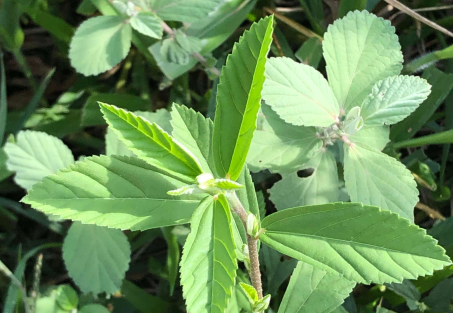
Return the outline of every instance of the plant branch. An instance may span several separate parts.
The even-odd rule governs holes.
[[[250,269],[249,273],[253,286],[256,290],[258,294],[258,298],[261,299],[263,298],[263,294],[261,276],[259,260],[258,249],[257,243],[258,239],[253,238],[247,234],[247,243],[249,251],[250,265]],[[238,197],[235,192],[232,192],[227,198],[231,207],[233,212],[237,213],[241,220],[246,230],[247,228],[247,213]]]
[[[193,53],[190,55],[200,62],[203,66],[207,67],[207,61],[200,53],[197,52]],[[168,34],[170,35],[174,35],[174,32],[169,25],[162,21],[163,30]],[[220,72],[217,68],[213,67],[207,68],[207,70],[212,74],[218,77],[219,77],[221,73]]]

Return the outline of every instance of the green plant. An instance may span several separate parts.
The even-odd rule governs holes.
[[[253,170],[267,169],[283,174],[283,179],[271,189],[271,199],[280,210],[300,205],[315,204],[337,201],[341,198],[338,188],[337,161],[343,164],[345,187],[351,201],[375,206],[397,213],[413,222],[413,208],[418,200],[418,191],[412,174],[398,161],[380,152],[389,141],[389,125],[397,123],[407,117],[428,97],[431,87],[426,80],[418,77],[400,75],[403,59],[398,40],[390,23],[369,13],[355,11],[331,25],[325,35],[323,47],[329,81],[313,68],[286,58],[273,58],[268,61],[263,96],[265,102],[259,118],[260,128],[253,142],[253,154],[249,155],[248,162]],[[297,171],[311,168],[315,171],[308,177],[299,177]],[[298,196],[288,196],[297,190]]]
[[[391,283],[426,275],[451,263],[443,248],[421,228],[395,213],[396,209],[368,199],[363,199],[366,204],[340,202],[292,207],[269,215],[261,220],[258,200],[246,162],[256,128],[273,121],[257,121],[262,89],[265,101],[272,105],[272,74],[264,80],[264,72],[281,69],[275,62],[287,62],[277,59],[265,60],[272,41],[273,20],[272,15],[254,24],[235,45],[219,78],[215,123],[192,110],[174,103],[171,114],[171,135],[160,126],[138,115],[108,104],[100,103],[103,116],[116,136],[135,156],[97,156],[84,158],[34,185],[23,201],[44,213],[84,223],[122,229],[141,230],[190,223],[191,231],[184,244],[181,266],[181,281],[187,309],[190,313],[207,312],[240,312],[235,288],[241,289],[250,305],[241,307],[251,312],[262,312],[268,308],[271,296],[263,294],[258,254],[259,242],[262,250],[271,248],[299,260],[279,312],[322,312],[328,304],[330,311],[339,306],[356,283]],[[287,112],[285,116],[292,121],[296,118],[305,125],[323,127],[316,137],[317,129],[285,124],[277,117],[273,120],[281,126],[297,130],[313,144],[293,147],[297,155],[310,159],[311,155],[306,152],[316,147],[324,153],[333,139],[344,138],[346,152],[359,146],[351,137],[365,130],[367,123],[378,123],[376,134],[382,135],[383,123],[394,122],[407,116],[417,104],[411,104],[410,108],[378,117],[364,107],[357,107],[362,103],[356,97],[367,98],[377,80],[384,79],[382,86],[395,87],[386,83],[386,77],[401,69],[399,50],[386,49],[390,61],[385,71],[366,72],[366,62],[357,63],[364,74],[358,87],[330,90],[326,81],[314,70],[294,65],[298,69],[306,70],[317,81],[309,86],[311,90],[320,89],[315,102],[322,101],[327,111],[302,106],[298,115]],[[388,24],[365,12],[355,12],[335,24],[329,31],[336,31],[335,25],[351,22],[351,18],[368,22],[372,30],[385,30]],[[378,151],[363,148],[358,152],[369,151],[405,174],[404,166]],[[410,203],[416,195],[415,183],[410,182],[406,180]],[[251,285],[238,268],[238,260],[243,261],[249,273]],[[289,89],[281,89],[277,96],[274,88],[274,96],[291,98]],[[359,32],[352,31],[342,35],[353,42],[359,42],[353,36]],[[426,83],[420,80],[425,92],[414,101],[422,101],[428,92]],[[393,33],[378,37],[391,45]],[[371,195],[382,197],[381,189],[375,189]],[[283,117],[285,107],[274,108]],[[371,97],[367,106],[377,106]],[[371,50],[376,49],[375,41],[371,41]],[[324,46],[325,52],[328,44],[328,32]],[[354,95],[344,92],[349,89],[355,91]],[[320,302],[319,298],[327,296],[326,302]],[[312,277],[309,285],[305,277]],[[357,182],[367,183],[361,177]],[[408,212],[405,205],[400,211]],[[355,20],[348,25],[358,25]],[[302,79],[301,84],[310,83]],[[360,111],[369,113],[361,116]],[[377,55],[370,55],[368,61]]]

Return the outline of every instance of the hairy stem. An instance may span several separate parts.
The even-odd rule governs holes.
[[[203,66],[207,67],[207,61],[200,53],[196,52],[197,53],[193,53],[190,55],[200,62]],[[170,26],[163,21],[162,23],[163,29],[166,33],[170,35],[174,35],[174,31],[172,30]],[[212,74],[218,77],[220,76],[220,72],[217,68],[213,67],[212,67],[207,70]]]
[[[258,294],[259,299],[263,298],[263,294],[261,276],[259,260],[258,249],[257,243],[258,239],[253,238],[247,234],[247,243],[249,251],[250,265],[250,269],[249,274],[253,286],[256,290]],[[237,213],[241,220],[246,230],[247,228],[247,213],[235,192],[229,194],[227,198],[231,207],[233,212]]]

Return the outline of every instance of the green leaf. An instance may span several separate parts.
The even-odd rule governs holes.
[[[313,173],[307,177],[299,177],[297,171],[283,176],[282,180],[276,183],[270,190],[270,199],[275,205],[278,210],[281,210],[297,206],[320,204],[339,201],[339,186],[336,163],[334,155],[329,151],[323,148],[317,154],[313,156],[311,160],[304,165],[304,168],[313,170]]]
[[[225,66],[220,77],[217,92],[217,103],[213,134],[214,158],[217,174],[221,177],[229,176],[233,181],[238,178],[243,168],[256,126],[257,113],[260,107],[261,97],[261,91],[263,87],[266,58],[272,40],[273,22],[273,16],[269,16],[252,25],[234,46],[232,54],[228,56]]]
[[[440,60],[449,59],[453,58],[453,45],[452,45],[444,49],[431,52],[424,55],[418,58],[414,58],[410,63],[405,65],[403,69],[403,73],[413,73],[418,71],[422,71],[422,70],[435,64]]]
[[[61,309],[69,311],[77,308],[79,300],[78,296],[75,290],[69,285],[59,285],[57,291],[56,302]]]
[[[9,158],[6,163],[8,170],[16,172],[15,181],[18,185],[27,190],[31,189],[33,185],[39,182],[45,177],[56,172],[60,169],[64,168],[75,162],[72,153],[66,145],[59,139],[42,132],[28,131],[20,131],[17,136],[15,143],[9,142],[5,145],[4,149]]]
[[[350,12],[357,10],[361,11],[365,9],[366,8],[367,0],[344,0],[339,3],[338,12],[338,18],[342,18],[344,17]]]
[[[267,231],[260,236],[260,241],[281,252],[325,271],[342,275],[349,280],[367,284],[371,283],[400,282],[405,278],[412,279],[432,273],[451,263],[449,259],[445,254],[445,250],[436,245],[436,241],[422,229],[396,214],[371,206],[365,206],[359,203],[334,203],[321,205],[299,207],[280,211],[264,218],[261,224]]]
[[[111,229],[94,225],[85,225],[75,221],[70,228],[63,244],[63,259],[69,275],[80,289],[84,293],[92,292],[96,295],[104,292],[108,294],[112,294],[119,290],[129,266],[131,250],[126,236],[119,229]]]
[[[426,145],[438,144],[442,144],[453,143],[453,130],[449,130],[447,131],[441,132],[434,134],[401,141],[398,142],[393,145],[394,148],[397,149],[408,147],[418,147]]]
[[[186,200],[182,197],[167,196],[167,191],[181,187],[183,184],[176,180],[155,171],[155,168],[136,158],[113,156],[114,157],[96,156],[86,158],[53,175],[49,176],[35,186],[22,201],[45,213],[58,215],[62,218],[67,218],[84,223],[122,229],[141,230],[187,223],[200,200]]]
[[[128,280],[124,280],[121,289],[121,293],[127,301],[129,301],[139,312],[144,313],[168,313],[170,307],[169,303],[156,296],[154,296],[148,293],[143,289],[137,286]]]
[[[355,285],[355,283],[350,281],[339,275],[330,273],[303,262],[299,262],[292,275],[288,286],[279,308],[278,313],[321,313],[330,312],[334,309],[342,304],[344,300],[350,293]]]
[[[387,144],[390,141],[389,136],[390,131],[389,126],[369,126],[365,125],[358,131],[352,135],[348,135],[349,140],[354,143],[368,146],[375,149],[381,151]]]
[[[402,120],[411,114],[429,95],[431,87],[426,80],[415,76],[392,76],[378,82],[374,85],[371,93],[362,105],[361,115],[364,121],[365,125],[389,125],[394,124]]]
[[[341,107],[347,111],[353,107],[361,105],[363,101],[371,92],[373,86],[380,80],[389,76],[398,75],[402,68],[403,58],[400,45],[394,29],[390,22],[365,11],[349,12],[345,18],[335,21],[328,29],[324,37],[323,46],[323,54],[327,64],[327,72],[330,85],[336,96]]]
[[[171,112],[171,124],[173,128],[172,136],[192,153],[198,160],[203,170],[202,172],[215,174],[215,168],[212,153],[212,140],[213,122],[194,110],[174,103]]]
[[[7,97],[6,82],[5,65],[4,67],[3,53],[0,52],[0,80],[1,78],[0,85],[0,139],[0,146],[4,145],[3,144],[4,137],[7,120]],[[0,176],[1,178],[1,173]]]
[[[199,163],[195,156],[171,137],[171,136],[155,123],[150,124],[147,120],[132,113],[104,103],[100,103],[102,113],[108,124],[126,146],[141,159],[163,171],[185,182],[192,183],[196,182],[196,177],[203,172]]]
[[[134,112],[135,115],[141,117],[145,119],[151,123],[155,123],[168,133],[171,133],[172,127],[170,123],[171,118],[169,110],[164,109],[160,109],[155,112],[146,112],[138,111]],[[106,155],[109,156],[114,155],[135,156],[119,138],[111,128],[108,128],[105,139],[106,147]]]
[[[151,106],[150,100],[145,100],[137,96],[128,94],[118,94],[100,93],[96,93],[91,95],[87,100],[83,108],[83,111],[81,125],[86,126],[103,125],[106,123],[102,116],[98,101],[99,102],[108,103],[116,106],[120,108],[126,109],[130,111],[147,111]]]
[[[95,75],[102,73],[110,69],[122,61],[127,55],[130,49],[132,32],[130,25],[125,23],[125,20],[119,16],[98,16],[87,20],[77,29],[70,45],[69,57],[71,61],[71,65],[80,73],[86,76]]]
[[[422,76],[432,87],[431,92],[426,101],[425,101],[408,117],[392,127],[390,138],[395,142],[396,142],[412,138],[427,122],[445,99],[453,87],[453,74],[446,74],[433,67],[425,71]]]
[[[0,148],[0,182],[12,175],[14,173],[7,169],[7,164],[6,164],[8,156],[7,155],[4,151],[4,150]]]
[[[411,281],[407,280],[403,280],[403,282],[401,283],[396,283],[386,284],[386,287],[398,295],[402,297],[406,300],[407,304],[410,309],[415,311],[418,308],[416,303],[420,300],[421,296],[419,291],[417,288]]]
[[[443,248],[445,248],[447,255],[453,258],[453,231],[452,233],[453,225],[453,217],[449,217],[444,221],[440,221],[433,227],[428,231],[428,234],[434,237]]]
[[[186,65],[190,63],[191,57],[191,52],[187,51],[173,38],[168,38],[164,40],[163,39],[160,51],[161,56],[166,62],[173,63],[180,65]]]
[[[306,40],[300,47],[296,52],[295,55],[299,61],[303,63],[313,67],[313,68],[317,68],[322,57],[322,45],[320,39],[315,37],[311,37]]]
[[[241,189],[236,190],[236,193],[243,206],[247,213],[252,213],[259,219],[260,215],[258,202],[257,198],[257,194],[255,190],[255,186],[252,178],[248,169],[247,164],[241,173],[241,174],[237,180],[237,182],[246,188],[239,188]]]
[[[344,177],[347,190],[352,202],[361,202],[366,205],[373,205],[394,212],[411,221],[414,221],[414,209],[415,205],[418,201],[418,191],[416,183],[410,171],[402,164],[395,159],[374,149],[364,146],[358,144],[350,146],[344,144]]]
[[[180,259],[180,248],[178,243],[177,238],[173,233],[171,227],[161,228],[168,247],[168,252],[166,264],[166,268],[168,272],[168,276],[170,285],[170,295],[173,295],[177,277],[178,275],[178,267]]]
[[[183,294],[186,301],[187,311],[193,313],[214,312],[223,313],[234,290],[237,265],[234,242],[231,225],[231,215],[227,201],[223,195],[219,195],[218,199],[214,200],[210,196],[205,198],[195,212],[191,220],[191,231],[184,246],[181,264],[181,283],[183,287]]]
[[[288,58],[270,58],[266,67],[266,78],[263,91],[263,98],[282,119],[291,124],[301,126],[318,126],[329,127],[337,121],[340,114],[340,106],[326,79],[316,70],[312,67],[307,65],[298,63]]]
[[[312,157],[313,153],[322,147],[322,141],[316,137],[316,129],[312,127],[297,126],[289,124],[282,120],[267,104],[262,103],[261,110],[258,114],[257,126],[247,158],[247,162],[251,170],[255,172],[265,169],[268,169],[273,172],[291,172],[299,168]]]
[[[451,307],[451,301],[453,298],[453,278],[449,278],[444,280],[434,287],[427,297],[422,300],[429,308],[429,312],[440,312],[442,313],[450,311]]]
[[[3,0],[0,7],[0,41],[6,50],[13,51],[21,48],[24,39],[24,33],[20,26],[20,20],[22,13],[19,1],[15,0]]]
[[[165,20],[174,21],[189,22],[194,22],[206,16],[216,8],[220,4],[220,0],[155,0],[151,2],[151,8],[161,19]]]
[[[240,282],[239,284],[248,298],[251,303],[252,304],[257,301],[258,301],[258,295],[256,289],[252,286],[251,285]]]
[[[82,309],[78,312],[81,313],[109,313],[110,311],[106,308],[103,306],[99,304],[90,304],[80,308]]]
[[[130,19],[130,23],[131,27],[140,33],[150,37],[159,39],[162,38],[163,29],[162,26],[162,20],[156,16],[153,12],[140,12],[135,16]]]

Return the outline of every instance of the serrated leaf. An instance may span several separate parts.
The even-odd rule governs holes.
[[[7,155],[4,151],[4,149],[0,148],[0,182],[7,178],[13,174],[13,172],[9,171],[6,164],[8,156]]]
[[[376,150],[363,145],[356,144],[351,146],[344,144],[344,177],[347,190],[352,202],[360,202],[364,204],[377,206],[383,209],[392,211],[411,221],[414,221],[414,209],[415,205],[418,201],[418,191],[416,183],[410,171],[402,164],[393,158]]]
[[[326,79],[322,75],[322,74],[310,66],[298,63],[288,58],[270,58],[266,67],[266,78],[263,90],[263,98],[282,119],[291,124],[301,126],[318,126],[329,127],[337,121],[340,114],[340,107],[338,102]]]
[[[172,127],[170,123],[171,118],[169,110],[164,109],[160,109],[155,112],[148,112],[138,111],[134,112],[135,115],[141,117],[145,119],[151,123],[155,123],[161,127],[166,133],[171,133]],[[111,128],[108,128],[105,139],[106,147],[106,156],[116,155],[131,156],[135,156],[127,147],[124,143],[122,143],[118,137]]]
[[[252,286],[248,284],[241,282],[239,284],[248,298],[251,303],[252,304],[257,301],[258,301],[258,295],[256,289]]]
[[[415,76],[392,76],[378,82],[374,85],[371,93],[363,103],[361,112],[365,125],[389,125],[394,124],[402,120],[412,113],[430,94],[431,87],[426,80]]]
[[[194,110],[174,103],[171,115],[171,124],[173,128],[172,136],[192,152],[194,156],[198,159],[202,168],[205,173],[210,173],[215,174],[215,168],[212,153],[212,140],[213,122]]]
[[[389,211],[383,211],[376,207],[363,205],[359,203],[332,203],[320,205],[299,207],[280,211],[264,218],[261,224],[267,231],[259,237],[263,243],[281,252],[325,271],[342,275],[349,280],[367,284],[372,283],[400,282],[404,279],[412,279],[429,274],[451,263],[445,252],[432,237],[426,235],[426,231]]]
[[[217,174],[221,177],[229,176],[233,181],[238,178],[243,168],[256,126],[257,113],[260,107],[261,93],[263,87],[266,59],[272,39],[273,25],[273,16],[269,16],[252,25],[234,46],[232,54],[228,56],[225,66],[220,77],[217,92],[217,103],[213,134],[213,143],[215,147],[213,151],[215,165]]]
[[[313,156],[311,160],[305,164],[303,168],[308,169],[312,169],[313,173],[307,177],[299,177],[297,171],[283,176],[282,180],[277,182],[270,190],[270,199],[275,205],[278,210],[281,210],[293,207],[306,205],[321,204],[331,202],[339,201],[339,185],[336,162],[333,154],[329,150],[321,149],[317,154]]]
[[[78,222],[74,222],[70,228],[63,244],[63,259],[69,275],[74,281],[81,291],[85,293],[93,292],[95,295],[104,292],[108,294],[112,294],[119,290],[129,265],[131,251],[129,243],[126,237],[121,230],[91,225],[84,225]]]
[[[370,126],[364,125],[361,129],[354,134],[348,136],[349,140],[354,143],[368,146],[375,149],[381,151],[387,144],[390,141],[389,136],[390,131],[389,126]]]
[[[151,8],[161,19],[165,20],[174,21],[189,22],[194,22],[206,16],[211,12],[215,10],[218,5],[220,4],[220,0],[155,0],[151,2]]]
[[[158,39],[162,38],[163,30],[162,24],[162,20],[156,16],[153,12],[140,12],[135,16],[130,19],[130,23],[131,27],[140,33],[149,37]]]
[[[402,68],[403,58],[400,45],[394,29],[390,22],[365,11],[348,12],[346,17],[336,21],[330,26],[325,34],[323,44],[323,54],[327,64],[326,68],[330,85],[336,96],[341,107],[347,111],[354,106],[360,106],[365,98],[369,95],[375,83],[389,76],[398,75]]]
[[[119,16],[100,16],[91,18],[82,23],[76,31],[70,45],[69,56],[72,66],[80,73],[86,76],[95,75],[102,73],[112,68],[124,59],[127,55],[130,49],[132,32],[130,25],[125,23],[125,20]]]
[[[322,146],[322,141],[316,137],[316,129],[312,127],[297,126],[289,124],[284,121],[266,104],[262,102],[261,109],[258,114],[257,126],[247,158],[247,162],[251,170],[255,172],[265,169],[268,169],[273,172],[291,172],[299,168],[312,157],[313,153]]]
[[[82,309],[78,312],[81,313],[109,313],[110,311],[106,308],[103,306],[99,304],[88,304],[81,308]]]
[[[278,313],[328,313],[342,304],[344,300],[350,293],[355,285],[355,283],[350,281],[339,275],[330,273],[303,262],[299,262],[292,275],[288,286],[279,308]]]
[[[16,172],[15,181],[18,185],[27,190],[31,189],[33,185],[39,182],[45,177],[56,172],[60,169],[67,167],[74,162],[74,157],[68,147],[59,139],[42,132],[28,131],[20,131],[17,136],[15,143],[9,142],[5,145],[4,149],[9,158],[6,163],[8,170]]]
[[[260,217],[257,196],[254,183],[249,171],[247,165],[246,165],[241,173],[241,174],[237,180],[237,184],[238,183],[245,187],[240,189],[236,190],[236,193],[243,206],[247,213],[252,213],[258,218]]]
[[[166,192],[180,187],[184,185],[177,180],[155,171],[155,168],[136,158],[115,156],[111,157],[99,156],[86,158],[46,178],[40,183],[36,184],[26,197],[22,201],[47,214],[53,214],[63,218],[68,218],[85,223],[122,229],[141,230],[187,223],[198,204],[200,200],[184,200],[187,198],[170,196]]]
[[[214,312],[223,313],[234,290],[237,265],[233,236],[231,226],[231,215],[227,201],[223,195],[219,195],[219,199],[215,200],[210,196],[205,198],[195,212],[191,220],[191,231],[184,246],[181,264],[181,283],[183,287],[183,295],[186,300],[187,311],[193,313]]]
[[[197,176],[203,173],[200,165],[197,159],[191,152],[181,145],[160,127],[154,123],[150,123],[145,119],[134,114],[110,105],[101,103],[101,109],[108,124],[126,146],[141,159],[167,173],[185,182],[194,183]]]

